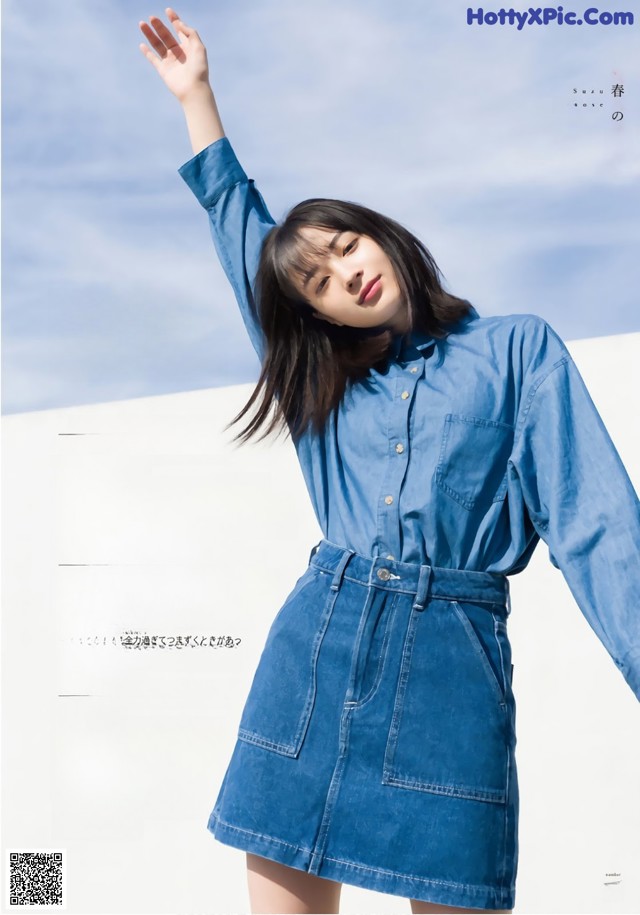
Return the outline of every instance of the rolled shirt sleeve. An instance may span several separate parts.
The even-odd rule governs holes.
[[[535,359],[536,365],[523,390],[512,453],[509,460],[510,485],[519,489],[537,533],[549,547],[551,562],[560,569],[580,609],[640,701],[640,505],[629,475],[579,372],[565,345],[548,324],[543,321],[545,332]]]
[[[233,289],[245,326],[258,357],[262,362],[265,346],[264,335],[259,320],[254,294],[255,281],[264,239],[275,224],[259,191],[241,166],[227,137],[223,137],[205,148],[181,166],[178,172],[208,214],[210,230],[221,265]]]

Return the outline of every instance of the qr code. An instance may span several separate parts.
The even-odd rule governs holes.
[[[35,850],[8,850],[9,876],[9,884],[8,888],[9,906],[35,905],[65,907],[64,892],[65,885],[64,876],[64,853],[60,850]]]

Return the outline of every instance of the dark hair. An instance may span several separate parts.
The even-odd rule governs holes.
[[[426,246],[407,229],[394,220],[359,204],[327,198],[309,198],[293,207],[280,225],[274,226],[264,239],[255,285],[256,312],[264,335],[265,346],[261,373],[251,398],[225,429],[239,421],[248,411],[264,388],[262,401],[253,419],[233,440],[245,443],[267,419],[270,409],[276,407],[270,423],[260,440],[278,427],[287,427],[295,440],[311,426],[317,432],[321,432],[331,412],[340,402],[348,385],[367,376],[370,368],[385,364],[393,333],[389,327],[357,328],[333,324],[315,316],[312,306],[302,298],[292,282],[294,276],[302,277],[328,249],[315,245],[299,231],[305,227],[347,231],[368,236],[378,243],[391,261],[402,296],[409,304],[410,326],[440,339],[447,335],[446,327],[459,321],[473,310],[471,303],[448,293],[442,288],[440,271]]]

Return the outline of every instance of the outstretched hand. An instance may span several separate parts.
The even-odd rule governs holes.
[[[155,68],[171,92],[182,102],[197,85],[209,85],[208,63],[206,49],[196,30],[186,25],[172,8],[166,8],[166,14],[178,35],[178,40],[158,16],[149,16],[150,25],[143,21],[138,22],[140,29],[154,50],[144,43],[139,44],[140,50]]]

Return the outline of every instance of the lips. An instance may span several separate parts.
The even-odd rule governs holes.
[[[365,299],[371,290],[378,282],[381,278],[381,275],[378,275],[368,283],[366,285],[363,289],[360,296],[358,301],[362,305]]]

